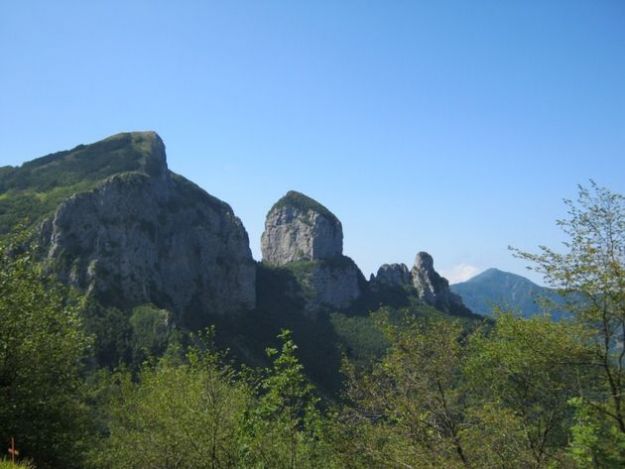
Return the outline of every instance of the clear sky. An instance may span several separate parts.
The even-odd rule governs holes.
[[[367,276],[384,262],[411,262],[421,249],[434,255],[435,267],[454,280],[492,266],[525,275],[524,264],[510,256],[507,245],[533,250],[539,243],[555,246],[562,240],[553,220],[564,215],[563,197],[575,197],[577,184],[590,179],[625,194],[625,0],[368,1],[328,0],[290,1],[5,1],[0,2],[0,165],[16,165],[39,156],[129,130],[156,130],[166,142],[170,167],[229,203],[247,228],[255,258],[260,259],[259,240],[267,210],[286,191],[294,188],[321,201],[343,221],[346,254],[354,258]]]

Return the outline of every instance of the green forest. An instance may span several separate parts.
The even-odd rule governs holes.
[[[561,250],[542,246],[536,253],[512,249],[566,298],[567,318],[556,322],[548,314],[527,319],[499,310],[493,319],[469,319],[428,312],[410,305],[381,307],[367,315],[331,314],[326,319],[345,335],[350,346],[339,355],[341,373],[337,385],[322,384],[305,365],[316,358],[303,359],[297,342],[308,338],[284,328],[265,349],[265,360],[245,360],[230,351],[219,337],[228,326],[217,324],[195,332],[169,329],[169,312],[150,305],[137,306],[129,317],[111,307],[106,310],[48,276],[39,263],[27,229],[3,236],[0,252],[0,467],[75,468],[624,468],[625,464],[625,197],[593,184],[580,188],[577,200],[567,201],[568,217],[557,222],[567,239]],[[324,367],[325,356],[319,356],[316,367]]]

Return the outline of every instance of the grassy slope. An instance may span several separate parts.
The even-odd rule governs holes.
[[[285,206],[291,206],[305,212],[310,210],[316,212],[337,223],[338,223],[338,218],[327,208],[315,200],[297,191],[290,191],[275,203],[271,208],[270,212]]]
[[[65,199],[76,193],[87,191],[93,188],[101,181],[114,174],[135,171],[149,171],[151,165],[156,164],[151,158],[153,140],[158,138],[155,133],[144,132],[118,134],[91,145],[80,145],[71,150],[51,154],[28,162],[19,167],[0,167],[0,234],[4,234],[20,223],[31,224],[36,223],[49,214]]]

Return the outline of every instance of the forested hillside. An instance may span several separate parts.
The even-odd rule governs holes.
[[[229,206],[167,169],[164,148],[155,133],[127,134],[2,171],[0,262],[0,441],[14,441],[19,463],[36,467],[153,468],[283,468],[460,467],[483,468],[623,467],[625,463],[625,336],[625,198],[600,187],[582,188],[577,201],[568,203],[570,218],[559,222],[570,237],[564,253],[545,248],[538,253],[514,252],[544,274],[571,316],[557,322],[541,315],[527,319],[504,313],[488,320],[471,312],[436,271],[430,254],[419,252],[411,269],[402,264],[386,264],[367,282],[354,261],[343,254],[343,226],[328,208],[300,193],[290,192],[270,209],[266,219],[262,262],[252,260],[246,231]]]

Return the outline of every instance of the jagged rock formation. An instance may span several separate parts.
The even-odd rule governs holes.
[[[305,295],[305,309],[311,313],[326,307],[343,309],[347,307],[362,295],[366,282],[361,272],[353,261],[342,254],[342,244],[343,236],[341,223],[328,209],[316,201],[298,192],[290,191],[273,206],[267,215],[264,232],[261,239],[263,262],[268,266],[288,268],[297,277],[297,281]]]
[[[314,200],[296,191],[290,191],[277,202],[268,213],[265,224],[265,229],[261,238],[261,247],[264,262],[275,265],[283,265],[290,262],[302,260],[313,260],[331,259],[342,255],[343,241],[342,225],[335,215],[326,208]]]
[[[0,167],[0,236],[28,216],[32,225],[40,226],[40,245],[50,270],[68,284],[83,290],[105,304],[117,306],[125,310],[147,302],[172,311],[174,321],[200,325],[207,315],[228,315],[255,307],[257,269],[251,255],[246,231],[229,206],[168,169],[163,141],[153,132],[135,132],[116,135],[96,143],[45,156],[18,167]],[[341,222],[327,208],[301,193],[291,191],[279,200],[268,213],[262,240],[263,263],[262,268],[263,301],[272,295],[279,300],[271,306],[280,308],[280,298],[297,297],[289,310],[315,312],[325,309],[366,308],[387,304],[407,305],[417,297],[424,303],[454,314],[469,313],[460,298],[449,291],[449,283],[435,272],[431,256],[420,252],[411,272],[404,264],[383,265],[368,285],[354,261],[343,255],[343,236]]]
[[[437,273],[434,269],[432,257],[428,253],[419,252],[416,257],[414,265],[410,271],[405,264],[385,264],[380,267],[376,275],[372,275],[370,280],[371,290],[380,295],[386,291],[387,295],[381,298],[387,302],[395,297],[388,297],[388,293],[402,293],[404,300],[410,297],[416,297],[423,303],[436,308],[444,312],[456,315],[472,315],[471,311],[463,304],[461,297],[451,292],[448,281]]]
[[[419,252],[416,257],[414,265],[410,273],[413,285],[416,290],[419,297],[423,302],[445,312],[454,314],[465,315],[472,313],[463,303],[461,297],[451,292],[448,281],[437,273],[434,269],[432,256],[425,252]]]
[[[372,281],[377,284],[393,287],[409,287],[412,283],[411,275],[406,265],[402,263],[400,264],[395,263],[393,264],[384,264],[378,269],[377,274],[373,277]]]
[[[252,257],[247,234],[241,222],[227,204],[211,196],[192,183],[168,170],[163,142],[155,132],[135,132],[116,135],[98,143],[47,157],[49,161],[40,161],[40,172],[50,165],[73,167],[78,163],[88,164],[95,151],[102,162],[114,163],[109,175],[92,186],[65,199],[42,224],[41,241],[51,270],[67,283],[94,295],[104,303],[125,307],[148,303],[172,310],[177,318],[188,324],[202,324],[201,316],[212,314],[224,315],[255,308],[255,263]],[[131,164],[119,155],[135,158]],[[115,171],[123,163],[123,172]]]

